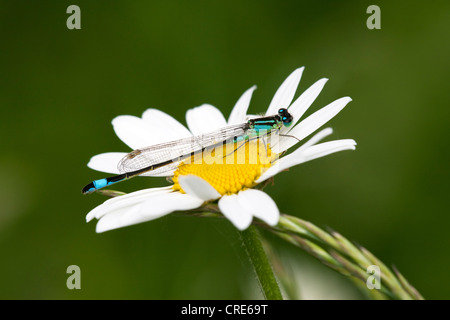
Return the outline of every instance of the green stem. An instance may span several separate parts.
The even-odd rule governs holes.
[[[366,249],[353,243],[336,232],[327,232],[309,222],[296,217],[282,214],[276,227],[271,227],[263,223],[255,222],[259,227],[264,228],[290,243],[301,248],[324,264],[351,279],[367,292],[366,283],[369,275],[367,271],[368,266],[375,265],[379,267],[382,275],[382,286],[380,290],[369,290],[369,295],[375,299],[411,299],[424,300],[421,295],[396,269],[392,271],[382,262]],[[267,299],[281,299],[280,291],[267,257],[260,241],[257,229],[252,225],[248,230],[241,233],[247,253],[255,269],[263,291]],[[204,211],[190,213],[189,216],[212,217],[224,218],[217,207],[210,206]]]
[[[261,242],[259,232],[255,226],[250,226],[247,230],[240,232],[241,237],[247,254],[253,266],[262,291],[267,300],[282,300],[283,298],[279,287],[268,259]]]

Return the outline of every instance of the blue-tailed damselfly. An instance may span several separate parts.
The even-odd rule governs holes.
[[[277,115],[262,117],[251,119],[242,124],[229,126],[210,133],[200,135],[169,142],[159,144],[135,150],[125,156],[118,164],[118,169],[121,174],[114,176],[93,181],[87,185],[82,190],[82,194],[88,194],[102,188],[124,180],[143,175],[152,176],[177,168],[182,161],[195,155],[216,147],[230,143],[245,142],[254,139],[259,139],[262,135],[267,136],[277,133],[283,126],[287,127],[291,125],[293,118],[286,108],[280,108]]]

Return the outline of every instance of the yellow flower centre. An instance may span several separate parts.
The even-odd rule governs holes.
[[[271,151],[270,147],[261,142],[261,139],[251,140],[252,141],[232,143],[199,153],[182,162],[176,170],[172,179],[174,183],[173,189],[177,191],[184,192],[178,182],[179,176],[190,175],[195,175],[205,180],[218,192],[222,195],[230,194],[234,194],[241,190],[250,188],[256,185],[255,180],[257,180],[263,172],[269,168],[276,157]]]

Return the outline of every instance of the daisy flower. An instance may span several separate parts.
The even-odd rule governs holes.
[[[299,121],[321,91],[328,79],[320,79],[294,100],[295,93],[303,72],[303,67],[297,69],[284,81],[276,92],[265,114],[268,116],[275,115],[280,108],[286,108],[293,118],[292,125],[280,129],[278,142],[265,146],[265,152],[259,152],[255,162],[243,164],[183,164],[170,171],[158,173],[158,176],[167,176],[173,181],[172,185],[163,187],[146,189],[109,199],[88,213],[86,218],[88,222],[95,218],[99,220],[96,227],[98,233],[155,219],[177,211],[186,211],[196,209],[211,201],[217,201],[219,210],[239,231],[249,227],[255,217],[274,227],[278,223],[280,212],[275,202],[264,192],[255,188],[264,181],[293,166],[343,150],[355,150],[356,141],[349,139],[337,140],[319,143],[324,138],[332,133],[331,127],[317,133],[293,152],[288,153],[287,150],[312,134],[337,114],[352,100],[347,96],[334,101],[301,121]],[[252,116],[246,115],[255,86],[252,86],[239,98],[227,120],[219,110],[212,105],[206,104],[188,110],[186,116],[187,128],[171,116],[156,109],[148,109],[139,117],[124,115],[116,117],[112,122],[115,133],[132,150],[211,132],[230,125],[245,123]],[[87,167],[103,172],[119,174],[118,163],[128,153],[116,152],[98,154],[90,159]],[[248,157],[248,152],[244,153],[244,157]]]

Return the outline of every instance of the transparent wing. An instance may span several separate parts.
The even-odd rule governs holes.
[[[169,142],[159,144],[135,150],[125,156],[118,164],[118,169],[120,173],[127,173],[143,169],[150,166],[167,162],[164,166],[139,174],[143,176],[154,176],[164,172],[176,169],[180,162],[190,156],[192,153],[199,152],[205,148],[213,147],[226,141],[246,134],[247,123],[238,125],[230,126],[214,132],[191,137]]]

